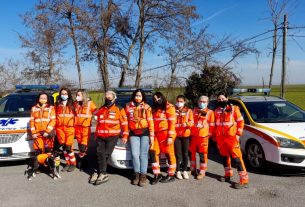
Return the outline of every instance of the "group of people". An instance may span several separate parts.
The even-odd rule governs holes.
[[[148,105],[145,93],[140,89],[135,90],[131,96],[130,102],[122,107],[116,104],[116,92],[110,91],[105,92],[105,104],[98,109],[83,90],[77,91],[76,101],[73,101],[71,93],[67,88],[62,88],[54,108],[50,104],[47,94],[43,93],[39,95],[37,103],[32,109],[30,125],[35,149],[38,154],[50,152],[53,147],[53,139],[49,138],[55,129],[57,139],[63,150],[66,162],[63,171],[71,172],[75,169],[77,163],[81,168],[82,159],[86,154],[90,132],[90,128],[93,114],[97,116],[97,120],[95,136],[97,152],[97,170],[89,177],[89,183],[97,185],[107,182],[109,178],[107,174],[107,162],[119,138],[125,145],[129,140],[134,171],[134,177],[131,182],[134,185],[145,186],[147,181],[148,156],[150,156],[152,164],[153,178],[150,184],[167,183],[179,179],[190,179],[187,169],[189,159],[191,172],[199,181],[205,177],[207,169],[209,138],[214,137],[223,160],[224,176],[219,177],[220,182],[229,182],[233,175],[231,164],[231,159],[235,161],[240,180],[232,187],[239,188],[244,188],[248,186],[248,175],[243,161],[239,143],[239,138],[243,131],[244,121],[238,107],[229,103],[225,93],[220,93],[217,97],[218,102],[215,111],[208,109],[209,98],[205,96],[199,96],[196,108],[191,109],[186,106],[186,98],[182,95],[177,96],[175,106],[169,102],[161,92],[154,92],[152,106]],[[160,152],[164,153],[169,163],[167,176],[162,176],[160,170]],[[79,145],[78,163],[76,159],[72,147],[75,136]],[[199,171],[196,165],[196,153],[199,153]]]

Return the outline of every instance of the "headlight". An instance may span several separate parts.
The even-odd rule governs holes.
[[[303,144],[299,142],[289,139],[282,137],[275,137],[280,146],[280,147],[287,148],[303,149],[305,148]]]

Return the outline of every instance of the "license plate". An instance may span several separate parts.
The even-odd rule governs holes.
[[[0,148],[0,156],[10,156],[12,153],[12,149],[10,148]]]

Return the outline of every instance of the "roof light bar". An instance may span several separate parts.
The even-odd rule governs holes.
[[[15,86],[16,90],[59,90],[59,86],[57,85],[17,85]]]
[[[270,93],[271,91],[271,89],[267,88],[233,88],[232,91],[233,94],[242,93]]]

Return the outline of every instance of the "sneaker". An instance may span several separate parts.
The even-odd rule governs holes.
[[[231,180],[231,176],[222,176],[218,178],[218,181],[223,182],[230,182]]]
[[[156,174],[151,182],[151,185],[155,185],[156,184],[162,179],[162,175],[160,174],[157,175]]]
[[[66,166],[62,169],[62,173],[63,172],[69,171],[68,170],[70,167],[70,165],[64,165]]]
[[[140,173],[135,173],[134,178],[131,183],[133,185],[138,185],[140,180]]]
[[[175,181],[174,175],[170,176],[171,175],[167,175],[167,176],[162,178],[160,182],[163,183],[167,183]]]
[[[95,185],[99,185],[108,181],[109,179],[108,175],[106,174],[104,174],[100,173],[97,178],[94,184]]]
[[[141,187],[144,187],[146,185],[146,181],[147,179],[146,174],[142,174],[141,172],[140,177],[138,185]]]
[[[66,171],[70,172],[74,171],[76,169],[76,165],[70,165],[69,169]]]
[[[235,189],[239,189],[248,188],[248,183],[236,183],[231,186]]]
[[[98,176],[99,175],[95,172],[94,172],[89,179],[89,183],[94,184]]]
[[[198,180],[202,180],[205,176],[205,175],[200,173],[200,174],[197,175],[196,179]]]
[[[183,171],[182,174],[183,178],[185,179],[189,179],[189,175],[187,171]]]
[[[183,178],[181,172],[182,171],[177,171],[176,175],[177,179],[182,180]]]

